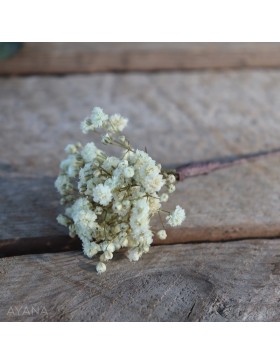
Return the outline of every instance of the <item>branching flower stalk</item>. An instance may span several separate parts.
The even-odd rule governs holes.
[[[164,228],[156,232],[151,228],[151,218],[158,213],[163,225],[163,218],[161,214],[166,213],[165,222],[171,226],[179,226],[185,218],[185,211],[178,205],[173,212],[167,212],[162,209],[162,204],[168,200],[170,194],[175,191],[176,171],[166,171],[144,151],[133,148],[125,136],[121,133],[127,124],[128,120],[117,113],[108,117],[100,107],[95,107],[92,112],[81,124],[82,133],[92,132],[101,136],[102,144],[107,145],[115,145],[121,149],[119,157],[109,156],[92,142],[88,143],[84,146],[79,143],[69,145],[64,149],[69,156],[61,162],[59,175],[55,182],[55,186],[61,195],[61,204],[66,205],[65,213],[58,216],[57,221],[68,228],[70,237],[78,236],[82,242],[84,254],[90,258],[99,255],[99,261],[96,267],[97,272],[102,274],[106,269],[106,263],[112,259],[114,252],[124,248],[129,261],[138,261],[143,254],[148,252],[155,233],[162,239],[166,239],[167,235]]]

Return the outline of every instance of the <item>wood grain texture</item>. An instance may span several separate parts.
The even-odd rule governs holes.
[[[7,60],[0,61],[0,74],[4,75],[33,74],[59,74],[119,71],[141,71],[180,70],[238,68],[259,67],[280,67],[280,43],[274,43],[26,43],[21,51],[15,56]]]
[[[257,240],[225,243],[178,245],[174,246],[154,247],[138,263],[131,263],[120,254],[108,266],[107,272],[100,276],[95,273],[95,263],[76,252],[24,256],[20,257],[4,258],[0,260],[0,280],[2,289],[0,295],[0,321],[7,321],[280,321],[279,301],[280,297],[280,240]]]
[[[85,142],[92,139],[88,136],[84,137],[79,131],[79,122],[90,110],[93,105],[100,105],[110,113],[119,112],[131,119],[126,133],[134,146],[143,149],[146,145],[150,154],[161,163],[181,163],[189,161],[251,152],[279,147],[280,133],[280,107],[280,71],[222,72],[156,74],[102,75],[54,77],[37,77],[0,79],[0,165],[1,185],[0,226],[1,254],[9,255],[8,251],[30,252],[28,245],[35,252],[79,247],[79,242],[67,239],[66,230],[56,224],[55,217],[59,208],[58,203],[59,197],[52,186],[66,144],[80,140]],[[221,170],[209,175],[188,180],[180,184],[167,207],[171,209],[178,203],[186,209],[187,218],[182,228],[170,231],[167,243],[202,241],[217,241],[233,239],[275,237],[280,236],[280,159],[275,156],[265,160],[240,165],[227,170]]]
[[[154,244],[158,245],[208,241],[221,241],[249,238],[272,238],[280,236],[279,192],[279,163],[274,165],[274,160],[262,161],[263,167],[266,163],[270,169],[269,178],[262,178],[260,173],[256,175],[254,171],[256,166],[247,165],[239,166],[238,170],[221,171],[209,176],[201,176],[178,184],[176,192],[165,206],[170,210],[179,203],[186,211],[187,215],[186,221],[178,228],[166,228],[168,237],[165,241],[154,238]],[[56,223],[56,216],[63,211],[63,207],[59,205],[59,197],[54,188],[54,178],[48,177],[1,177],[0,182],[1,193],[0,200],[0,256],[5,256],[34,253],[51,252],[80,249],[81,245],[78,239],[69,239],[67,229]],[[162,228],[159,218],[154,218],[152,225],[156,231]],[[209,186],[216,186],[215,190],[209,195]],[[256,184],[255,179],[260,180]]]
[[[109,113],[118,112],[128,117],[130,121],[125,132],[132,144],[141,149],[148,148],[148,152],[162,164],[181,163],[237,154],[247,153],[279,147],[280,131],[280,71],[238,71],[194,73],[176,72],[172,73],[115,75],[113,74],[53,77],[0,78],[0,171],[24,175],[56,176],[59,162],[64,155],[64,145],[80,140],[84,143],[93,139],[92,135],[86,136],[81,133],[79,126],[81,120],[90,113],[93,106],[99,105]],[[116,149],[111,148],[111,152],[116,154]]]

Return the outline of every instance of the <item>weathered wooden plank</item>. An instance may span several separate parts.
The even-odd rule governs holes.
[[[58,172],[59,162],[64,155],[63,150],[66,144],[79,140],[84,142],[92,140],[92,136],[82,136],[78,124],[90,111],[94,105],[99,105],[110,113],[119,112],[131,119],[126,134],[135,146],[142,149],[146,146],[150,154],[162,163],[180,163],[236,154],[240,154],[279,147],[280,127],[280,71],[229,71],[225,72],[184,73],[180,72],[171,73],[115,75],[111,74],[79,76],[51,77],[0,78],[0,167],[3,172],[18,173],[22,175],[40,175],[55,176]]]
[[[26,43],[20,52],[12,58],[0,61],[0,74],[4,75],[31,74],[60,74],[118,71],[190,70],[197,69],[210,69],[261,67],[280,67],[280,43],[274,43]]]
[[[119,253],[116,260],[109,263],[107,272],[100,276],[95,273],[94,262],[84,257],[78,252],[36,255],[0,259],[0,280],[2,289],[0,295],[0,321],[7,321],[280,321],[279,297],[280,291],[279,269],[280,265],[280,240],[257,240],[225,243],[178,245],[174,246],[154,247],[138,263],[131,263]]]
[[[58,210],[58,198],[53,187],[54,177],[58,171],[58,166],[65,145],[76,140],[88,141],[91,137],[84,137],[79,130],[79,121],[91,108],[93,104],[102,106],[109,112],[120,112],[132,119],[126,133],[132,143],[142,149],[146,146],[153,157],[163,163],[184,162],[234,154],[239,154],[279,147],[280,133],[279,123],[280,117],[279,101],[280,89],[280,71],[215,72],[186,74],[182,73],[147,75],[106,75],[54,77],[37,77],[0,79],[0,135],[1,213],[0,237],[2,250],[8,255],[8,248],[22,252],[29,244],[33,249],[40,239],[43,249],[65,249],[70,244],[65,231],[56,224],[55,217]],[[265,160],[237,166],[231,169],[218,171],[208,176],[203,176],[180,183],[167,208],[180,204],[186,208],[187,218],[183,228],[170,231],[167,243],[198,241],[215,241],[259,237],[275,237],[280,235],[280,216],[279,209],[280,189],[279,158],[275,156]]]
[[[274,159],[260,162],[254,166],[246,165],[235,167],[231,170],[216,172],[212,175],[199,177],[179,183],[176,192],[168,203],[166,208],[171,210],[176,204],[180,204],[187,211],[187,219],[180,228],[166,228],[168,236],[164,241],[154,238],[154,244],[171,244],[191,242],[230,240],[249,238],[268,238],[280,236],[280,219],[278,198],[279,194],[279,163],[274,164]],[[0,255],[4,256],[53,251],[75,250],[81,248],[78,239],[72,239],[67,236],[67,230],[56,223],[56,215],[64,210],[59,204],[59,197],[54,188],[54,178],[48,177],[9,177],[0,179],[1,194],[0,199]],[[263,178],[260,173],[256,175],[254,171],[257,165],[266,164],[270,167],[269,178]],[[161,224],[158,219],[154,219],[153,225],[155,229],[161,229]],[[209,187],[219,185],[219,191],[209,194]],[[243,182],[239,183],[243,176]],[[259,180],[256,184],[255,179]]]

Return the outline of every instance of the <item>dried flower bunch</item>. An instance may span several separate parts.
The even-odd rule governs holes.
[[[173,171],[166,171],[145,152],[132,147],[127,139],[121,133],[127,124],[128,120],[117,113],[108,117],[100,107],[95,107],[92,112],[81,124],[81,129],[83,133],[93,132],[101,136],[102,143],[106,145],[110,144],[121,148],[121,157],[109,156],[92,142],[88,143],[83,148],[80,143],[68,145],[65,149],[68,157],[60,163],[60,173],[55,182],[55,187],[62,196],[61,203],[66,205],[65,214],[57,217],[59,223],[69,228],[69,235],[74,238],[77,234],[82,241],[84,254],[91,258],[99,253],[99,262],[96,267],[97,272],[102,274],[106,269],[105,262],[111,260],[115,251],[125,248],[127,257],[131,261],[137,261],[144,253],[148,252],[155,232],[151,229],[150,219],[158,213],[163,223],[160,213],[167,213],[166,222],[173,227],[181,224],[185,218],[185,211],[179,206],[172,212],[167,212],[161,209],[161,203],[167,201],[170,193],[174,192],[176,179]],[[165,239],[167,235],[164,228],[156,233],[160,239]],[[159,194],[164,186],[165,192]]]

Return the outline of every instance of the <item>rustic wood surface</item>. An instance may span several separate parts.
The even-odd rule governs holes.
[[[155,246],[137,263],[130,263],[120,252],[109,265],[107,273],[100,276],[95,273],[95,262],[84,257],[82,251],[0,258],[0,320],[5,321],[279,321],[279,294],[280,240],[274,238],[280,237],[280,158],[275,156],[183,181],[166,208],[180,204],[186,209],[187,219],[181,228],[170,231],[166,243],[175,245]],[[52,186],[64,146],[73,141],[89,141],[79,132],[79,122],[94,105],[99,105],[110,113],[119,112],[131,119],[127,134],[132,143],[142,150],[146,145],[150,154],[161,163],[178,163],[251,152],[279,147],[280,133],[280,71],[242,71],[141,74],[112,74],[54,77],[0,78],[0,256],[80,249],[79,240],[68,239],[65,229],[56,223],[55,217],[59,210],[59,197]],[[195,241],[217,241],[212,243],[190,243]]]
[[[133,145],[142,149],[146,146],[150,154],[162,163],[184,163],[191,160],[199,160],[235,154],[247,153],[279,147],[280,125],[280,71],[259,71],[194,72],[190,73],[181,72],[150,74],[112,74],[52,77],[0,78],[0,149],[1,171],[23,175],[56,176],[59,162],[64,155],[63,150],[66,144],[79,140],[84,142],[92,140],[93,136],[85,136],[80,131],[79,122],[90,113],[93,106],[99,105],[110,113],[118,112],[128,117],[130,121],[126,133]]]
[[[254,166],[249,165],[239,166],[237,174],[236,169],[220,172],[207,176],[202,176],[180,183],[170,202],[165,205],[171,210],[176,204],[180,204],[187,212],[187,219],[180,228],[167,228],[168,239],[164,240],[154,239],[154,244],[171,244],[191,242],[230,240],[236,239],[280,237],[279,190],[279,165],[273,159]],[[54,179],[50,177],[12,177],[0,178],[1,193],[0,198],[0,256],[17,255],[17,254],[79,249],[81,245],[77,239],[72,239],[67,236],[67,229],[57,224],[56,217],[59,212],[63,211],[59,204],[59,197],[53,186]],[[270,169],[268,179],[261,168],[259,173],[255,174],[254,170],[258,165]],[[154,219],[153,226],[157,229],[161,228],[160,220]],[[209,192],[213,185],[213,192]],[[21,193],[15,193],[18,189]]]
[[[26,43],[18,54],[7,60],[0,60],[0,74],[4,75],[31,74],[61,74],[118,71],[147,71],[170,70],[180,70],[238,68],[257,67],[280,67],[280,43]]]
[[[196,244],[154,247],[138,263],[131,263],[119,253],[117,259],[109,264],[107,272],[102,275],[95,274],[95,263],[76,252],[36,255],[0,259],[0,280],[1,284],[0,307],[0,321],[7,321],[280,321],[280,240],[252,240],[224,243]]]
[[[0,250],[2,255],[31,252],[72,249],[79,247],[79,242],[68,238],[66,230],[55,222],[55,217],[59,209],[59,197],[52,186],[65,145],[76,140],[87,141],[92,137],[81,135],[78,122],[89,112],[93,105],[100,105],[110,112],[120,112],[131,118],[127,134],[132,143],[143,150],[146,145],[150,154],[163,163],[181,163],[194,160],[251,152],[279,147],[280,133],[280,110],[279,106],[280,84],[280,71],[228,71],[223,72],[156,74],[103,75],[54,77],[37,77],[0,79],[0,172],[1,176],[0,233]],[[280,236],[280,157],[274,156],[257,162],[245,163],[226,170],[217,171],[210,175],[197,177],[178,184],[177,191],[167,205],[167,209],[179,204],[186,208],[187,218],[182,228],[171,230],[164,244],[197,241],[217,241],[234,239],[276,237]]]

